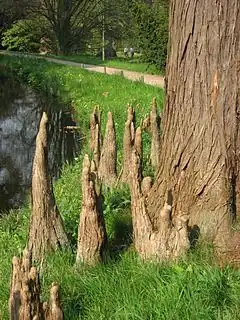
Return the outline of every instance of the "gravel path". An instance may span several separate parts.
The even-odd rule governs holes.
[[[68,65],[85,69],[91,72],[96,72],[103,73],[108,75],[119,74],[130,80],[135,81],[141,81],[149,85],[156,86],[162,88],[164,88],[164,77],[156,75],[147,74],[133,71],[129,71],[116,68],[86,64],[74,62],[72,61],[62,60],[44,56],[40,56],[24,55],[26,57],[33,58],[31,57],[47,60],[47,61],[59,64]],[[11,52],[1,51],[0,50],[0,54],[13,55],[19,55],[19,54]]]

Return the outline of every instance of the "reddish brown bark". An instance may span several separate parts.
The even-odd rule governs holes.
[[[106,232],[102,209],[101,202],[101,192],[99,188],[97,190],[96,182],[97,176],[90,171],[91,164],[89,158],[86,154],[83,161],[82,180],[82,208],[80,218],[78,233],[78,244],[76,262],[81,264],[81,262],[92,265],[101,262],[104,248],[106,244]]]
[[[47,136],[47,131],[46,127],[47,123],[47,116],[44,112],[41,120],[38,134],[36,140],[36,149],[33,163],[32,180],[32,208],[30,222],[28,242],[28,249],[31,251],[33,259],[42,259],[46,251],[55,250],[60,247],[64,247],[68,246],[68,240],[64,230],[62,220],[55,202],[51,178],[48,167]]]
[[[163,114],[163,135],[160,156],[160,166],[157,178],[148,198],[148,208],[151,220],[155,228],[159,228],[161,221],[159,213],[164,204],[167,193],[171,190],[173,198],[172,214],[174,219],[183,215],[188,215],[191,227],[197,224],[203,237],[214,242],[217,246],[223,249],[232,245],[230,227],[239,211],[239,169],[240,139],[239,130],[240,96],[240,0],[213,1],[203,0],[198,1],[172,0],[170,11],[170,32],[169,53],[166,82],[167,86],[166,104]]]

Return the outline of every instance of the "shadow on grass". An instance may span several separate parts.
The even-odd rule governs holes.
[[[73,294],[69,289],[69,292],[64,292],[65,296],[68,297],[67,301],[63,301],[64,311],[65,317],[67,314],[68,318],[68,319],[75,320],[82,319],[84,315],[84,310],[83,306],[84,304],[84,300],[83,296],[73,295]]]
[[[121,259],[121,254],[128,250],[130,246],[131,246],[133,242],[132,235],[133,231],[132,222],[131,216],[128,214],[120,214],[122,215],[117,216],[113,223],[113,237],[109,240],[108,247],[108,258],[106,259],[109,263],[109,260],[117,261],[117,260]]]

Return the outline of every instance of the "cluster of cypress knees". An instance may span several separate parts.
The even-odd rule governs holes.
[[[82,263],[92,265],[101,262],[107,241],[107,237],[102,208],[102,185],[112,188],[116,187],[119,183],[126,183],[130,186],[134,247],[142,259],[157,259],[161,260],[174,258],[184,253],[189,247],[189,243],[187,231],[187,221],[180,219],[173,225],[171,221],[171,205],[167,201],[159,214],[161,218],[161,224],[157,230],[153,226],[148,213],[148,206],[147,197],[153,183],[150,177],[142,177],[142,131],[146,130],[151,134],[152,140],[149,159],[156,173],[159,166],[160,136],[160,117],[157,111],[156,99],[153,100],[151,113],[141,122],[139,127],[135,129],[135,112],[132,106],[128,106],[123,141],[123,162],[121,172],[117,176],[117,150],[115,124],[112,113],[108,113],[105,135],[102,139],[101,130],[101,112],[99,107],[95,107],[90,117],[90,145],[92,160],[87,154],[84,156],[81,179],[82,187],[82,205],[79,224],[76,262],[77,266]],[[61,305],[58,284],[53,283],[50,292],[50,298],[48,304],[40,301],[40,283],[37,268],[32,265],[34,261],[43,261],[46,252],[62,247],[70,246],[55,200],[50,173],[48,167],[47,140],[47,115],[43,112],[36,141],[36,149],[33,163],[31,197],[32,195],[32,203],[28,242],[21,259],[13,257],[12,270],[11,289],[9,303],[10,320],[62,320],[64,317]]]

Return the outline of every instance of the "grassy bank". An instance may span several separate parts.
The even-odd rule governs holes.
[[[116,122],[119,162],[120,168],[123,129],[126,116],[127,103],[133,103],[137,112],[137,123],[150,109],[152,97],[156,95],[160,108],[163,102],[163,93],[161,89],[129,81],[119,76],[107,77],[101,74],[95,74],[75,68],[48,63],[44,61],[0,57],[0,65],[10,70],[23,81],[38,90],[56,96],[62,102],[71,104],[77,120],[85,137],[82,153],[73,165],[65,165],[61,177],[54,185],[56,199],[68,234],[72,242],[72,252],[58,252],[48,257],[41,274],[43,296],[47,297],[49,286],[54,281],[58,281],[61,287],[65,318],[70,320],[85,319],[119,320],[138,319],[206,320],[239,319],[240,303],[240,272],[227,267],[222,270],[214,264],[210,248],[192,250],[184,260],[177,263],[165,264],[143,263],[137,257],[131,245],[125,252],[118,253],[117,248],[124,243],[130,244],[131,222],[129,211],[130,196],[127,188],[120,188],[105,193],[104,213],[109,237],[109,254],[104,265],[76,270],[74,266],[77,226],[81,204],[81,191],[79,181],[83,153],[87,150],[89,115],[94,105],[99,104],[103,112],[103,130],[106,122],[107,111],[112,111]],[[7,304],[12,256],[20,254],[26,242],[29,217],[28,205],[23,209],[13,212],[7,216],[0,218],[0,319],[7,319]],[[145,159],[149,149],[149,137],[144,135]]]
[[[103,113],[103,121],[106,121],[106,113],[113,110],[116,122],[118,136],[122,137],[122,130],[126,115],[127,105],[129,103],[133,104],[137,110],[137,114],[140,118],[150,110],[152,97],[156,96],[158,100],[159,105],[162,106],[163,100],[163,91],[158,88],[145,85],[140,82],[133,82],[125,79],[119,75],[115,75],[108,77],[102,74],[90,73],[88,71],[68,66],[55,65],[55,64],[32,58],[31,59],[15,57],[0,56],[0,64],[5,65],[28,84],[36,89],[48,94],[58,96],[61,101],[67,103],[71,103],[75,111],[83,131],[88,127],[89,114],[95,105],[100,105]]]
[[[159,75],[163,74],[163,72],[162,71],[157,69],[155,65],[150,65],[141,61],[140,57],[134,57],[133,59],[129,58],[120,57],[111,59],[107,59],[103,62],[101,58],[91,55],[86,55],[88,54],[84,55],[79,55],[57,56],[53,56],[53,57],[58,59],[71,61],[86,64],[99,65],[116,68],[125,70],[134,71],[142,73],[154,74]]]

